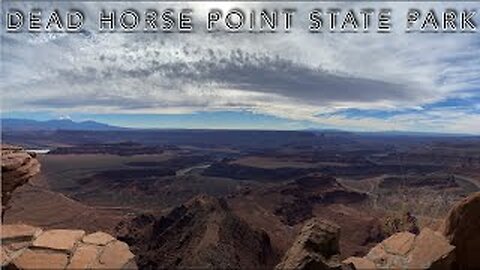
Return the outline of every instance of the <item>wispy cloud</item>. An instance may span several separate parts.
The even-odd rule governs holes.
[[[305,18],[295,22],[291,33],[263,34],[206,34],[200,30],[190,34],[101,34],[90,24],[83,34],[10,34],[2,32],[2,58],[3,70],[0,86],[4,89],[2,110],[51,110],[64,114],[85,112],[98,113],[187,113],[201,111],[247,111],[325,126],[360,129],[396,129],[480,132],[468,122],[479,119],[480,73],[480,38],[474,34],[405,34],[402,30],[406,9],[410,7],[409,3],[373,3],[368,6],[387,6],[395,10],[394,23],[397,27],[392,34],[308,34]],[[107,3],[62,3],[62,8],[76,7],[86,11],[86,16],[95,17],[100,7],[108,7]],[[459,108],[440,106],[452,100],[473,100]],[[188,6],[201,12],[209,8],[193,3],[183,3],[175,6]],[[308,3],[297,7],[298,13],[303,14],[317,5]],[[347,7],[363,6],[367,4],[321,3],[330,6]],[[416,7],[445,7],[444,3],[417,3]],[[456,3],[448,7],[474,8],[473,4]],[[214,6],[240,6],[230,2],[208,4]],[[17,5],[29,5],[24,3],[2,3],[4,9]],[[151,7],[139,2],[137,9]],[[115,8],[130,7],[127,2]],[[273,4],[256,4],[255,6],[268,7]],[[370,114],[365,111],[378,111]]]

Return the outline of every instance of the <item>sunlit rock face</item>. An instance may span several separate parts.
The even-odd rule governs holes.
[[[455,266],[459,269],[480,269],[480,256],[478,256],[480,249],[480,191],[471,195],[458,203],[451,209],[449,214],[445,221],[444,232],[445,236],[449,239],[451,244],[456,246],[455,255],[456,255]]]
[[[423,228],[418,235],[413,234],[409,232],[401,232],[394,234],[377,245],[364,257],[351,257],[343,261],[344,265],[349,265],[356,269],[371,269],[375,268],[400,269],[476,269],[480,268],[480,259],[478,255],[480,248],[480,192],[476,192],[454,205],[445,220],[443,232],[434,231],[428,228]]]
[[[40,164],[36,159],[34,153],[28,153],[19,147],[2,144],[1,147],[1,161],[2,173],[1,178],[2,186],[2,218],[4,212],[8,207],[8,203],[11,197],[12,192],[17,188],[23,185],[32,177],[40,171]]]
[[[370,250],[370,251],[364,258],[356,257],[351,257],[343,261],[344,264],[351,265],[356,269],[446,269],[451,269],[454,258],[454,253],[455,247],[449,244],[449,241],[443,235],[428,228],[424,228],[418,235],[413,234],[409,232],[401,232],[393,235],[386,239]]]
[[[58,229],[45,231],[40,228],[22,224],[9,224],[2,226],[2,243],[1,247],[2,257],[2,267],[17,269],[136,269],[133,253],[130,250],[128,245],[103,232],[98,232],[87,235],[84,230],[76,230]]]

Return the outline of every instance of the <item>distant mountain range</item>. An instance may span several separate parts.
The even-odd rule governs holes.
[[[78,122],[68,119],[63,119],[40,121],[28,119],[6,118],[1,119],[1,127],[2,131],[43,131],[66,130],[99,131],[136,130],[133,128],[128,128],[111,125],[94,121],[84,121]],[[400,131],[385,131],[365,132],[351,131],[332,129],[322,129],[308,128],[310,129],[298,130],[319,135],[352,136],[352,135],[369,136],[383,136],[420,137],[457,137],[472,136],[476,137],[476,135],[459,133],[455,134],[426,132]],[[159,129],[151,128],[150,130],[184,130],[182,129]]]
[[[26,119],[20,119],[6,118],[1,120],[1,126],[3,131],[29,131],[42,130],[46,131],[51,130],[82,130],[103,131],[122,130],[127,129],[122,127],[113,126],[106,124],[93,121],[88,121],[76,122],[69,119],[50,120],[46,121],[41,121]]]

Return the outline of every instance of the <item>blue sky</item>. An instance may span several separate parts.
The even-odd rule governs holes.
[[[70,118],[74,120],[94,120],[120,126],[151,128],[225,128],[248,129],[292,129],[319,128],[372,131],[394,130],[480,134],[480,34],[430,34],[420,33],[406,34],[403,30],[406,11],[413,6],[410,2],[336,3],[321,2],[321,6],[336,7],[343,11],[367,7],[377,9],[385,7],[391,8],[394,28],[391,34],[353,34],[309,33],[305,14],[310,10],[318,7],[318,3],[281,3],[285,6],[270,3],[200,2],[176,4],[162,3],[156,7],[192,8],[196,13],[194,20],[199,24],[203,23],[201,15],[213,7],[227,10],[236,6],[247,10],[255,8],[298,8],[291,33],[261,34],[244,33],[230,34],[224,33],[210,34],[200,31],[189,34],[102,34],[97,31],[95,25],[87,23],[83,34],[42,33],[38,34],[15,34],[2,32],[2,71],[0,83],[2,90],[2,117],[41,119]],[[97,11],[103,8],[112,9],[111,3],[82,2],[42,2],[35,5],[49,11],[54,6],[62,11],[73,7],[84,10],[87,16],[94,18]],[[440,12],[446,7],[461,10],[478,8],[478,3],[448,3],[416,2],[414,7],[424,10],[435,9]],[[18,8],[28,10],[30,3],[2,2],[3,9]],[[117,10],[132,7],[130,2],[114,4]],[[135,3],[137,10],[150,7],[148,3]]]
[[[42,121],[53,119],[70,119],[74,121],[81,121],[92,120],[118,126],[141,128],[196,128],[201,129],[205,128],[212,129],[257,129],[280,130],[295,130],[308,128],[315,126],[311,123],[303,121],[294,121],[269,115],[255,114],[247,111],[241,112],[224,111],[220,112],[200,112],[184,114],[92,114],[76,113],[69,115],[59,115],[45,111],[32,113],[28,112],[10,112],[3,115],[4,118],[24,118]]]

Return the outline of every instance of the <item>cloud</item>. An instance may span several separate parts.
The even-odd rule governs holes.
[[[206,98],[212,98],[207,92],[213,92],[217,95],[227,96],[231,93],[228,89],[260,94],[256,96],[274,95],[313,105],[328,105],[332,103],[347,102],[356,102],[371,103],[384,101],[397,102],[406,102],[419,98],[424,91],[419,91],[406,85],[382,81],[335,74],[319,68],[313,68],[278,57],[272,57],[266,54],[260,55],[237,50],[228,52],[226,56],[217,55],[210,51],[200,59],[193,61],[187,58],[188,52],[183,55],[176,60],[167,62],[146,56],[142,59],[137,60],[138,65],[124,65],[121,61],[121,54],[115,57],[100,55],[101,65],[83,66],[76,66],[70,70],[59,70],[56,77],[45,82],[39,82],[47,87],[57,80],[61,80],[70,85],[81,85],[98,89],[95,94],[96,99],[84,97],[52,97],[31,101],[30,105],[62,107],[62,103],[66,107],[87,105],[114,106],[126,109],[132,109],[136,107],[152,107],[158,104],[151,99],[133,98],[127,97],[130,93],[110,90],[97,87],[107,82],[114,83],[119,80],[143,81],[141,90],[132,89],[128,92],[139,91],[146,95],[154,96],[159,91],[166,92],[177,91],[179,95],[191,89],[203,94]],[[185,106],[191,105],[191,100],[185,99]],[[165,99],[163,95],[157,97],[160,101]],[[197,53],[202,50],[196,49]]]
[[[352,128],[423,128],[448,130],[465,119],[476,119],[479,110],[466,110],[454,115],[451,107],[445,122],[431,116],[439,102],[467,97],[477,102],[467,104],[469,108],[479,107],[480,70],[479,37],[473,34],[404,34],[401,29],[409,3],[383,3],[368,3],[372,7],[390,6],[395,12],[393,25],[397,26],[392,34],[312,34],[307,32],[305,18],[294,22],[292,33],[262,34],[247,33],[231,34],[222,33],[206,34],[200,30],[190,34],[99,34],[92,23],[83,34],[9,34],[2,32],[2,56],[3,72],[0,85],[4,90],[2,110],[53,110],[67,114],[71,112],[116,113],[187,113],[201,111],[247,111],[328,126]],[[200,13],[208,10],[208,6],[239,7],[243,4],[227,2],[207,4],[200,7],[196,3],[171,4],[178,8],[188,6]],[[109,3],[76,3],[75,7],[86,11],[87,17],[95,18],[97,11]],[[376,110],[390,113],[375,115],[345,115],[340,113],[346,110]],[[297,14],[304,14],[318,4],[309,3],[298,6]],[[445,7],[444,3],[415,3],[418,8]],[[367,4],[324,3],[343,8],[363,7]],[[255,4],[247,7],[272,7],[272,4]],[[74,4],[61,2],[62,8],[67,9]],[[129,3],[122,3],[117,9],[129,7]],[[137,9],[141,10],[149,4],[138,4]],[[459,7],[466,8],[472,5],[459,3]],[[2,5],[27,5],[11,2]]]

